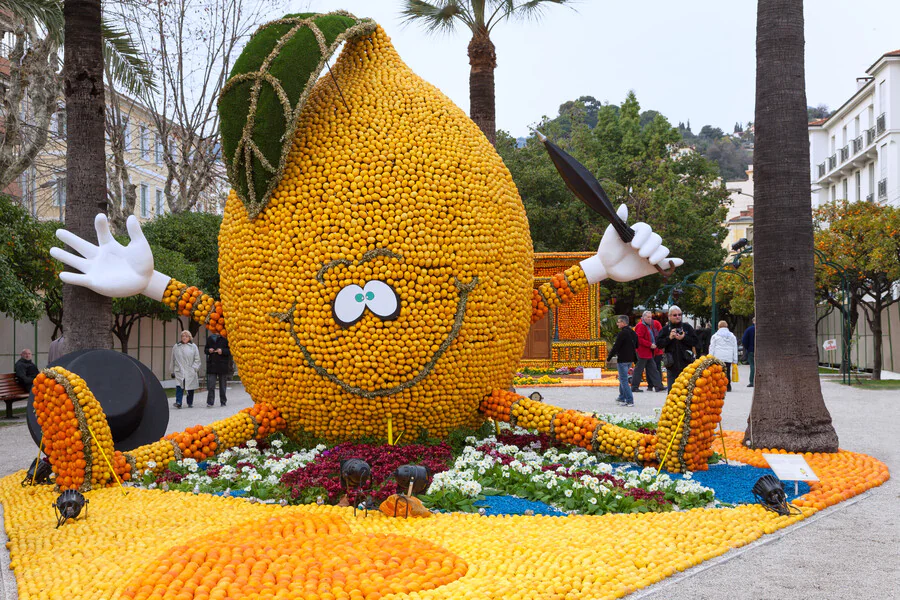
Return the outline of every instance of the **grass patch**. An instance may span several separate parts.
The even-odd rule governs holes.
[[[821,374],[840,374],[840,370],[837,368],[835,368],[819,366],[818,369],[818,373]]]
[[[900,390],[900,380],[880,380],[876,381],[872,380],[861,380],[852,382],[851,386],[857,388],[879,390]]]

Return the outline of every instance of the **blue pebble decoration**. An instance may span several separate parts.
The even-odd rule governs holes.
[[[731,504],[750,504],[758,502],[751,491],[758,479],[766,475],[774,475],[773,470],[766,468],[759,468],[750,466],[728,465],[722,463],[710,465],[708,471],[697,471],[692,473],[692,480],[715,490],[716,499],[720,502]],[[788,502],[809,492],[809,484],[801,481],[799,485],[799,494],[794,494],[794,487],[793,482],[783,482]],[[671,479],[683,479],[683,475],[670,473]]]
[[[485,514],[489,516],[508,515],[524,515],[526,510],[532,510],[534,515],[561,516],[565,516],[566,513],[542,502],[523,499],[518,497],[503,495],[490,496],[483,500],[476,502],[474,506],[485,507]]]

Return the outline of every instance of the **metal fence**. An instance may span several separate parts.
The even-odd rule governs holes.
[[[900,372],[900,302],[884,310],[882,317],[882,369],[896,373]],[[841,332],[841,317],[839,311],[835,310],[819,322],[817,330],[817,344],[819,355],[819,362],[840,366]],[[854,369],[871,370],[874,363],[874,337],[864,316],[861,311],[851,347],[851,364]],[[837,341],[837,350],[825,351],[823,347],[824,341],[832,339]],[[828,308],[821,305],[817,310],[820,317]]]

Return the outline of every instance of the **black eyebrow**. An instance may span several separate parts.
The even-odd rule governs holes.
[[[376,248],[365,253],[357,264],[361,264],[374,259],[380,256],[384,256],[401,260],[404,258],[400,255],[386,248]],[[335,259],[324,265],[317,273],[316,278],[320,283],[324,284],[324,273],[328,270],[338,265],[342,264],[348,266],[353,264],[349,259]]]

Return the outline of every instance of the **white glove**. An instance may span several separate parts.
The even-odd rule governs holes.
[[[154,261],[150,247],[141,230],[138,219],[133,215],[128,217],[126,225],[131,241],[127,246],[122,246],[111,235],[106,215],[101,213],[96,216],[95,223],[98,245],[92,244],[64,229],[58,229],[55,236],[83,256],[78,256],[60,248],[51,248],[50,253],[56,259],[82,273],[62,272],[59,277],[64,283],[85,287],[108,297],[125,297],[142,294],[158,301],[162,299],[170,278],[154,270]]]
[[[630,243],[623,242],[611,224],[608,226],[600,243],[597,254],[579,263],[589,283],[593,284],[608,278],[621,282],[626,282],[657,273],[657,266],[664,270],[681,266],[684,260],[678,258],[668,258],[669,251],[662,243],[661,237],[653,232],[651,227],[645,223],[639,222],[632,226],[636,234]],[[627,206],[623,204],[616,210],[621,219],[627,222],[628,212]]]

